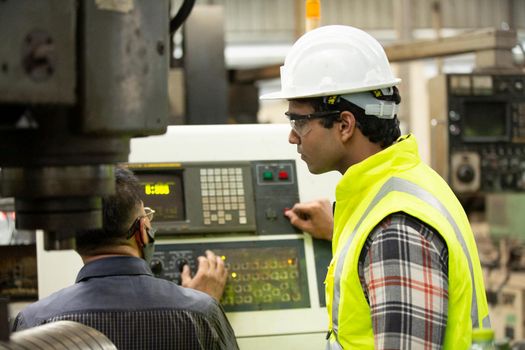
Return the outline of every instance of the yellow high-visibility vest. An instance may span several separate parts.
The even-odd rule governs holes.
[[[483,277],[475,242],[467,217],[460,203],[444,180],[419,158],[415,136],[409,135],[400,138],[397,143],[349,168],[336,188],[336,208],[334,216],[333,257],[326,278],[326,292],[331,334],[328,345],[329,349],[374,349],[374,341],[370,309],[361,286],[358,273],[358,262],[361,250],[368,236],[375,226],[390,214],[401,211],[419,219],[435,229],[446,242],[449,254],[447,323],[443,349],[466,349],[470,346],[472,329],[479,327],[490,327]]]

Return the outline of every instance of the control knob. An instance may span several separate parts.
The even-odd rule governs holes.
[[[458,168],[456,172],[456,175],[459,181],[466,183],[469,183],[473,181],[475,176],[475,171],[473,167],[469,164],[461,164]]]
[[[182,272],[183,268],[185,265],[189,265],[189,261],[187,259],[183,258],[178,258],[175,263],[177,271],[180,272]]]
[[[185,258],[178,258],[175,262],[175,267],[178,274],[174,282],[179,285],[182,285],[182,272],[185,265],[190,265],[188,260]]]
[[[161,260],[155,259],[153,259],[150,263],[150,267],[154,275],[158,275],[162,272],[163,268],[163,264]]]

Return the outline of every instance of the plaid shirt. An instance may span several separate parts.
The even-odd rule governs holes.
[[[444,240],[432,228],[415,218],[403,213],[396,213],[389,216],[376,226],[367,239],[359,258],[359,274],[363,290],[370,306],[376,349],[442,349],[447,321],[448,293],[448,251]]]

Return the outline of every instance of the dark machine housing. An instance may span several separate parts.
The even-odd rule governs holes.
[[[430,81],[430,96],[432,127],[431,137],[432,167],[448,180],[453,190],[460,195],[465,194],[511,192],[525,192],[525,76],[521,74],[450,74],[438,76]]]
[[[127,161],[130,137],[164,134],[168,121],[168,88],[170,21],[168,0],[101,1],[51,0],[0,1],[0,130],[0,164],[1,170],[0,197],[15,197],[15,204],[17,227],[21,229],[44,229],[46,249],[72,248],[75,229],[101,227],[101,197],[114,192],[114,163]]]

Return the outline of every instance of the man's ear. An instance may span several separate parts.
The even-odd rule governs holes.
[[[147,231],[145,222],[145,218],[144,217],[139,220],[139,234],[135,236],[137,240],[137,244],[141,247],[148,243]]]
[[[355,132],[356,128],[356,120],[354,114],[349,111],[343,111],[340,115],[341,120],[338,124],[337,122],[336,125],[339,125],[342,141],[345,142],[351,139]]]

